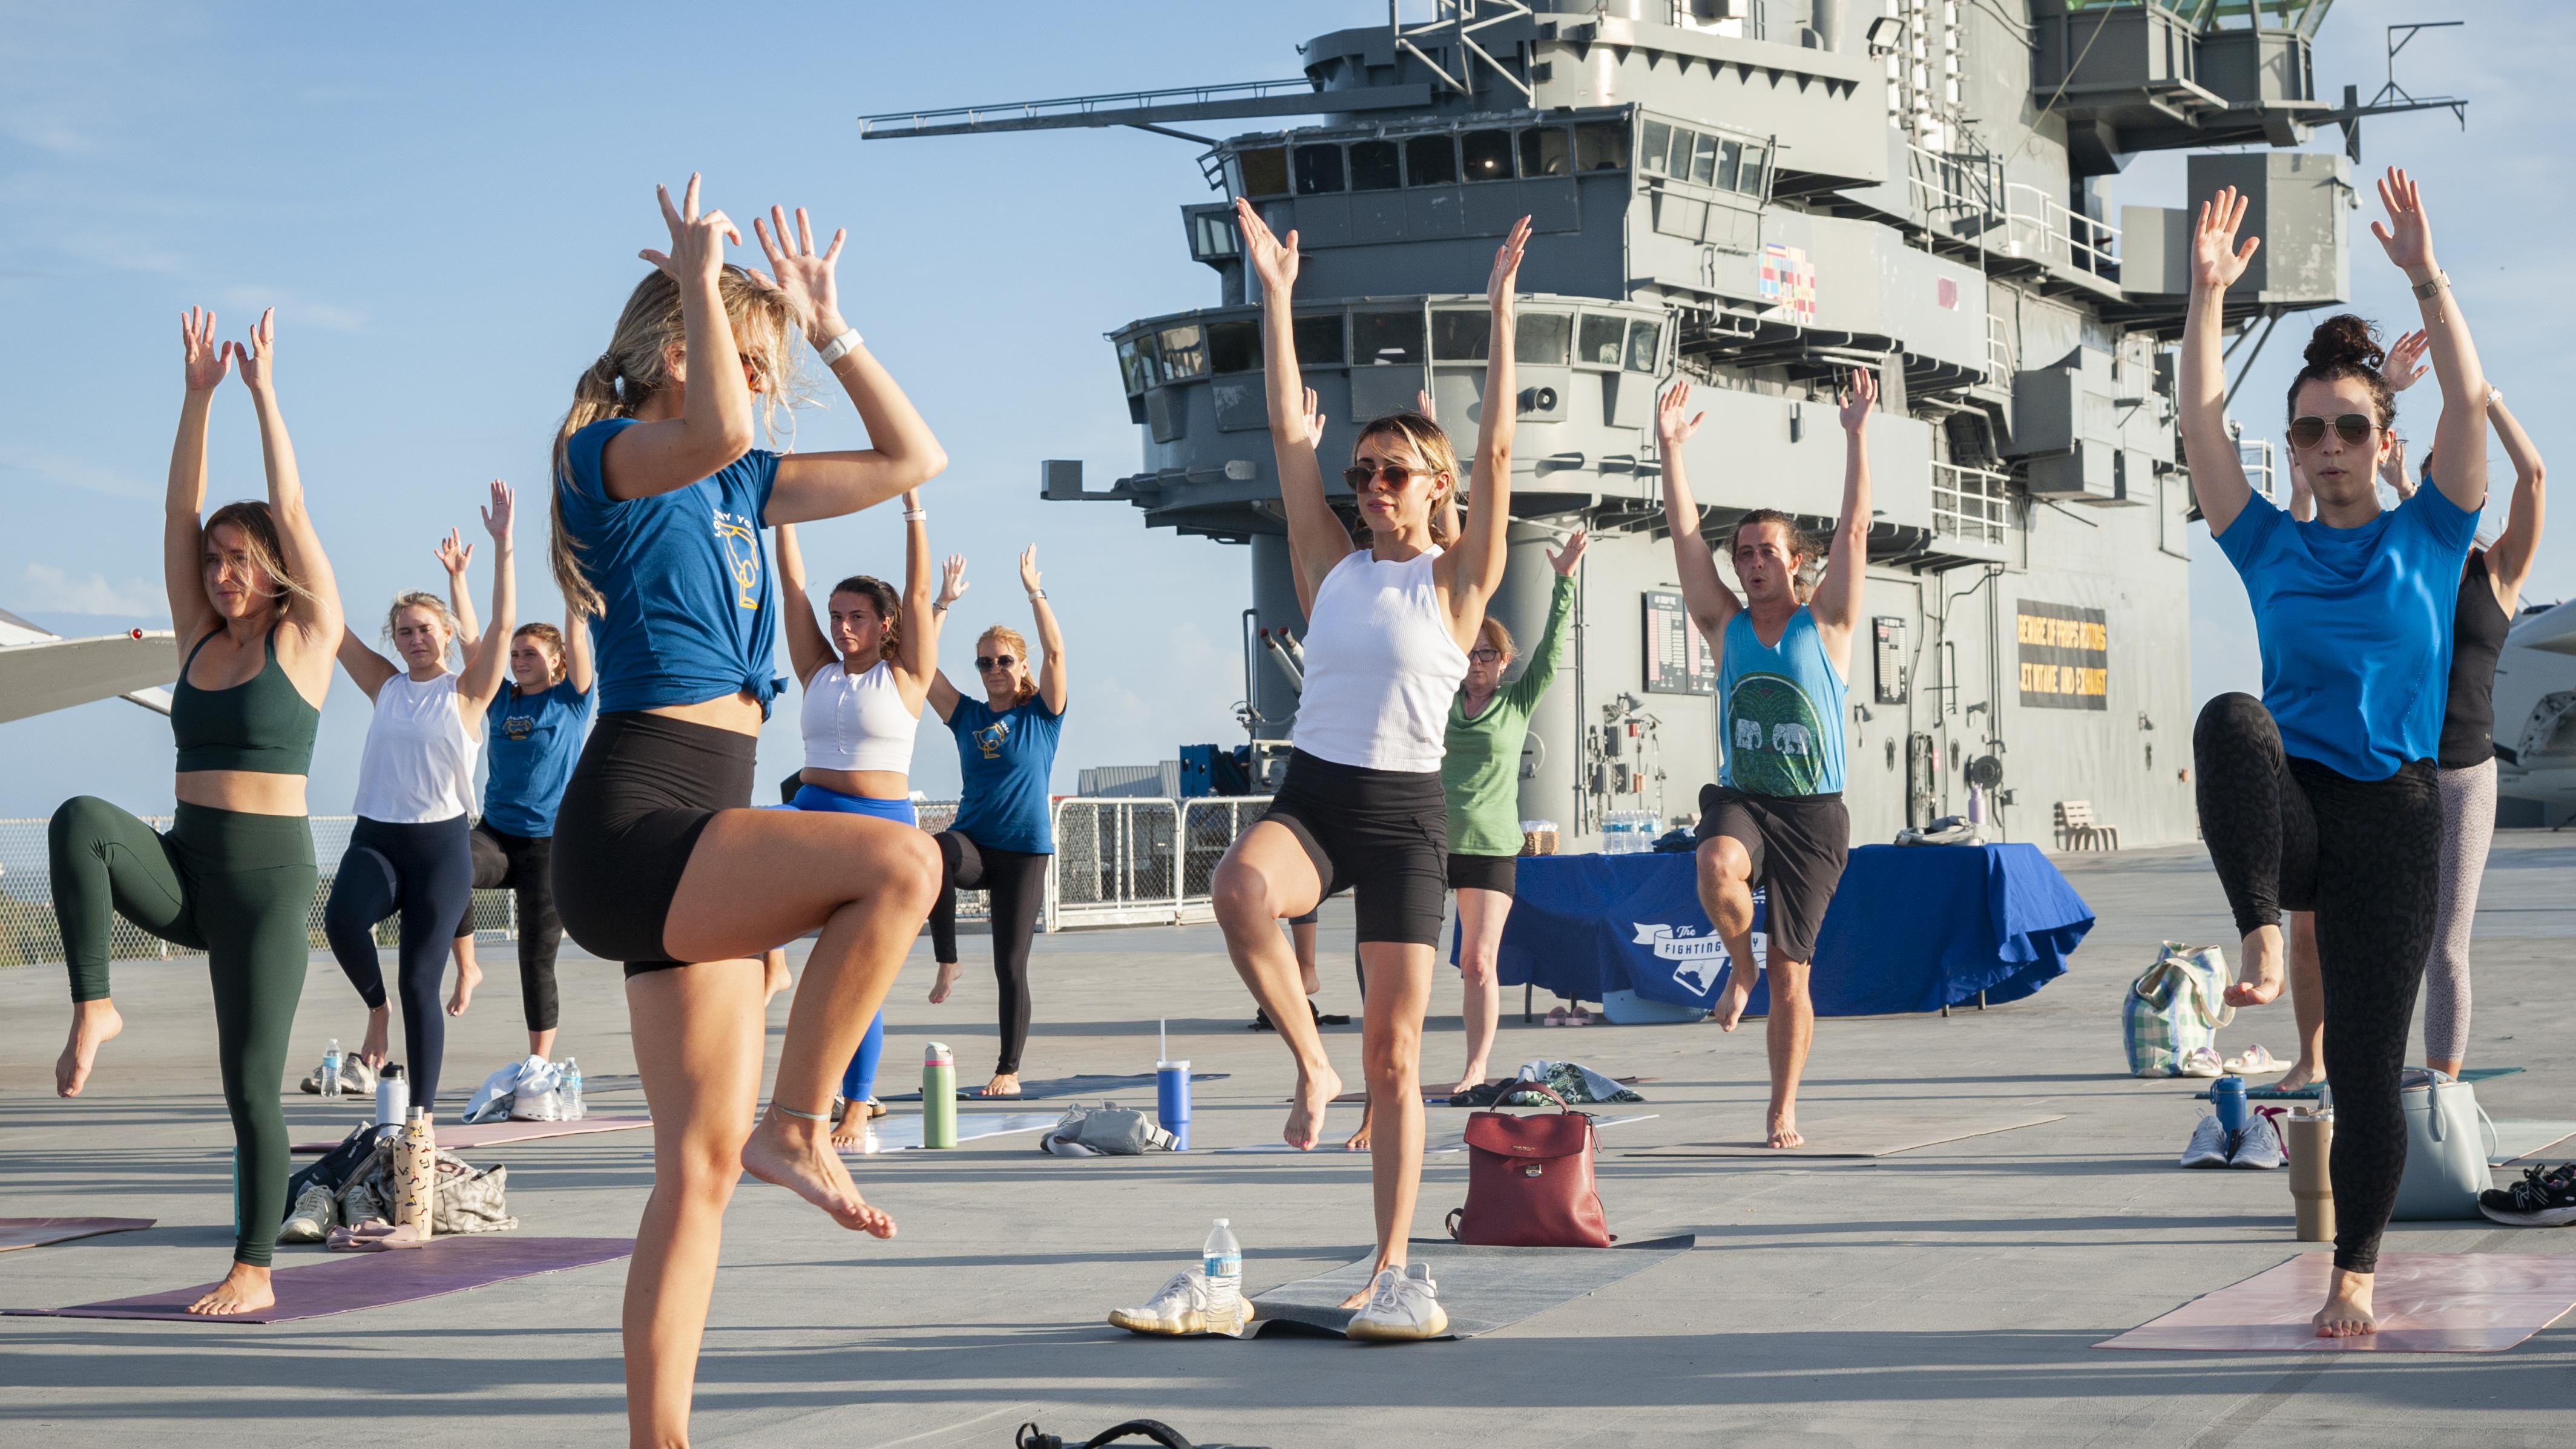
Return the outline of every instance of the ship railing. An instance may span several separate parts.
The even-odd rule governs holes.
[[[2011,501],[2008,475],[1995,471],[1936,461],[1932,462],[1931,511],[1935,534],[1977,543],[2002,545],[2008,542],[2011,528]]]
[[[1908,142],[1908,202],[1923,218],[1947,220],[1956,236],[2001,250],[2005,254],[2110,278],[2117,276],[2119,229],[2071,209],[2037,185],[2002,180],[1997,159],[1980,153],[1944,153]]]
[[[1053,802],[1056,850],[1047,877],[1044,927],[1051,932],[1079,927],[1212,921],[1212,882],[1218,863],[1231,845],[1269,805],[1269,796],[1188,797],[1073,797]]]
[[[2276,455],[2273,443],[2267,439],[2246,439],[2239,437],[2237,444],[2242,470],[2249,484],[2267,499],[2278,500]]]

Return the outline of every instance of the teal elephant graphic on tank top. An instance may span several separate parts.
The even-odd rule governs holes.
[[[1770,673],[1748,673],[1736,679],[1725,703],[1729,774],[1736,789],[1773,796],[1803,796],[1826,791],[1824,748],[1826,724],[1805,694],[1788,677]]]

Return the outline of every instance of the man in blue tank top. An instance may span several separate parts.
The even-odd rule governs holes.
[[[1871,508],[1865,425],[1877,395],[1875,373],[1855,368],[1842,397],[1841,419],[1846,435],[1846,483],[1823,577],[1804,603],[1797,582],[1816,550],[1787,515],[1765,508],[1745,514],[1732,531],[1731,553],[1743,595],[1725,585],[1699,529],[1699,514],[1685,475],[1681,449],[1705,416],[1688,414],[1689,384],[1679,383],[1660,400],[1658,423],[1666,512],[1687,609],[1717,655],[1723,765],[1719,782],[1702,788],[1697,867],[1698,898],[1727,948],[1730,962],[1715,1012],[1723,1031],[1736,1028],[1760,970],[1770,976],[1768,1145],[1781,1150],[1805,1145],[1795,1125],[1795,1100],[1815,1021],[1808,980],[1816,937],[1845,863],[1851,828],[1842,797],[1845,762],[1843,713],[1852,634],[1861,609]],[[1767,949],[1757,955],[1752,930],[1756,883],[1768,893]]]

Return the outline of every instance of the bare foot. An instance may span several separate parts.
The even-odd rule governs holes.
[[[468,1008],[473,993],[482,982],[483,972],[470,958],[459,957],[458,962],[458,975],[446,1009],[450,1017],[461,1017]]]
[[[764,1005],[791,984],[792,978],[788,969],[783,949],[774,949],[764,953]]]
[[[1373,1113],[1364,1109],[1362,1121],[1357,1130],[1344,1142],[1344,1150],[1354,1152],[1370,1151],[1372,1147],[1372,1125]]]
[[[1794,1108],[1783,1111],[1776,1111],[1771,1114],[1767,1143],[1768,1147],[1782,1150],[1799,1148],[1805,1146],[1805,1140],[1796,1128],[1794,1120]]]
[[[1721,989],[1714,1008],[1714,1014],[1722,1032],[1732,1032],[1739,1024],[1748,1005],[1752,987],[1758,973],[1744,971],[1730,963],[1725,984]]]
[[[947,1000],[960,974],[960,964],[955,962],[939,962],[936,977],[927,999],[932,1004],[941,1004]]]
[[[371,1008],[359,1055],[370,1067],[380,1070],[385,1065],[389,1052],[390,1003]]]
[[[1470,1063],[1462,1073],[1455,1086],[1449,1089],[1447,1095],[1454,1096],[1468,1091],[1484,1083],[1487,1068],[1485,1062]]]
[[[99,1047],[120,1033],[123,1025],[121,1015],[107,997],[75,1004],[73,1019],[65,1048],[58,1059],[56,1070],[58,1095],[69,1098],[79,1095],[92,1072]]]
[[[773,1107],[756,1127],[741,1151],[741,1167],[753,1177],[788,1189],[823,1209],[844,1227],[865,1231],[881,1239],[894,1237],[897,1225],[888,1215],[865,1204],[825,1133],[814,1124],[791,1119]],[[865,1124],[864,1106],[853,1102],[849,1114]]]
[[[834,1148],[842,1152],[867,1150],[870,1116],[865,1103],[850,1104],[832,1133],[831,1141]]]
[[[187,1311],[192,1314],[221,1316],[261,1310],[274,1306],[275,1300],[271,1285],[271,1269],[235,1262],[225,1278],[212,1290],[194,1302]]]
[[[2326,1304],[2313,1318],[2317,1336],[2335,1338],[2375,1334],[2376,1324],[2372,1303],[2374,1275],[2335,1269]]]
[[[979,1095],[989,1098],[1017,1098],[1023,1093],[1017,1073],[997,1072]]]
[[[2275,1091],[2294,1091],[2306,1088],[2324,1079],[2324,1074],[2313,1061],[2303,1055],[2288,1071],[2273,1084]]]
[[[2231,1006],[2267,1005],[2278,997],[2284,986],[2285,951],[2283,934],[2279,925],[2264,925],[2243,937],[2240,958],[2240,979],[2226,989],[2223,1000]]]
[[[1292,1109],[1283,1128],[1283,1140],[1299,1151],[1310,1150],[1320,1139],[1323,1121],[1332,1098],[1340,1094],[1341,1081],[1328,1065],[1314,1076],[1302,1071],[1293,1096]]]

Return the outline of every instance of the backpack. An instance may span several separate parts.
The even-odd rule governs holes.
[[[1446,1226],[1454,1239],[1468,1245],[1535,1247],[1609,1247],[1615,1239],[1608,1231],[1594,1176],[1596,1140],[1590,1115],[1574,1111],[1553,1089],[1534,1083],[1522,1083],[1518,1091],[1543,1095],[1561,1108],[1559,1114],[1522,1117],[1492,1110],[1471,1114],[1464,1136],[1471,1163],[1467,1205],[1450,1213]]]
[[[2216,1030],[2231,1023],[2235,1009],[2223,1002],[2228,973],[2222,951],[2216,946],[2189,946],[2165,941],[2158,960],[2134,981],[2124,1000],[2123,1029],[2129,1068],[2134,1077],[2174,1077],[2184,1056],[2196,1048],[2214,1048]]]

